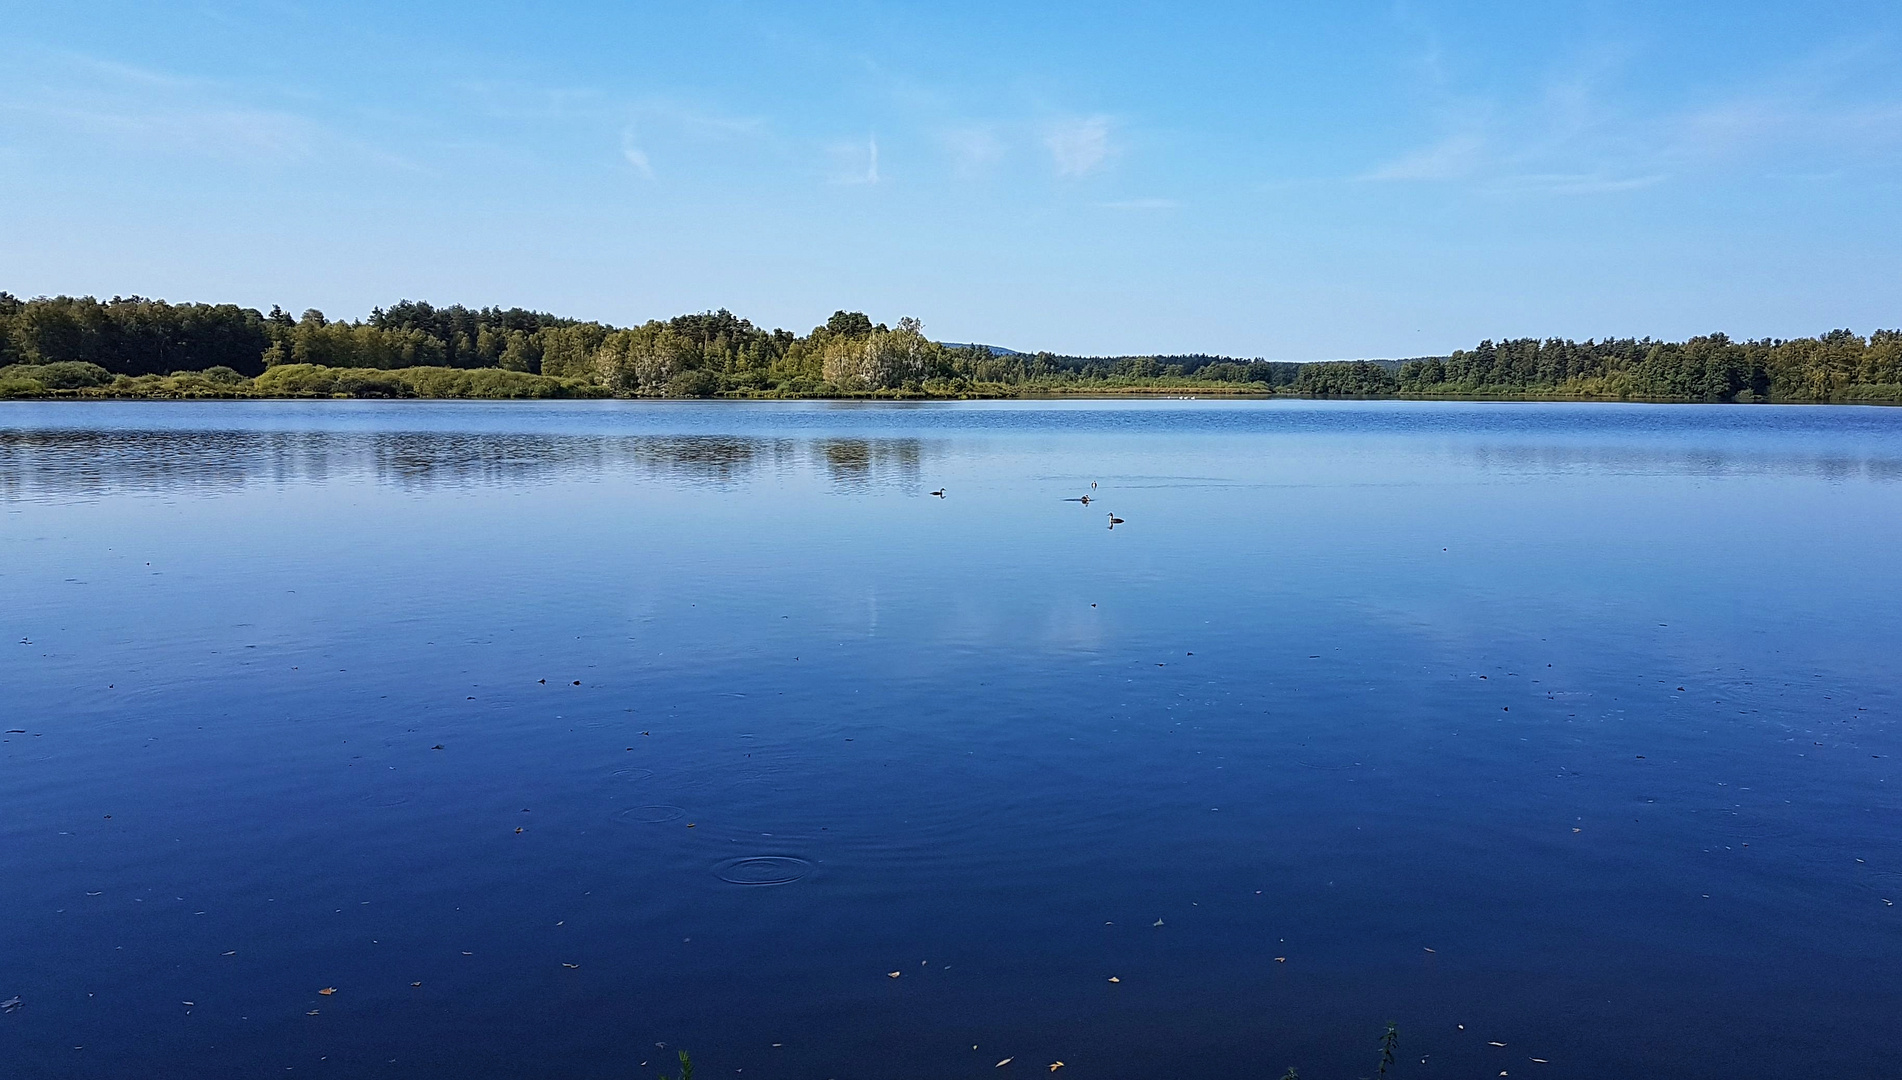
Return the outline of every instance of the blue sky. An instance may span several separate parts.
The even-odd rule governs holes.
[[[1436,353],[1507,335],[1783,336],[1902,325],[1902,3],[1688,3],[891,4],[609,3],[0,3],[0,290],[221,300],[357,317],[398,298],[521,305],[621,323],[716,307],[803,332],[839,306],[921,318],[934,337],[1076,353],[1212,352],[1295,360]]]

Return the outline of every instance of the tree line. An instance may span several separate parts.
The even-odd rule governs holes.
[[[1676,342],[1625,339],[1579,342],[1560,339],[1485,341],[1474,349],[1405,364],[1393,375],[1390,393],[1427,395],[1646,398],[1698,401],[1902,401],[1902,330],[1878,330],[1866,337],[1841,328],[1816,337],[1781,340],[1734,341],[1722,333]]]
[[[1314,396],[1523,397],[1635,398],[1710,401],[1902,401],[1902,331],[1877,331],[1866,338],[1842,329],[1813,338],[1736,342],[1720,334],[1685,341],[1514,339],[1417,360],[1287,363],[1201,354],[1086,357],[935,343],[915,318],[887,326],[860,312],[841,311],[804,334],[761,327],[724,309],[622,327],[525,310],[401,301],[358,321],[331,320],[314,308],[298,316],[226,304],[176,304],[139,297],[47,297],[25,300],[0,292],[0,397],[55,393],[137,396],[345,395],[350,396],[1008,396],[1027,393],[1149,391],[1174,389]]]

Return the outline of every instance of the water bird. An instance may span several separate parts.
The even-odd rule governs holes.
[[[1116,524],[1125,523],[1125,520],[1115,516],[1112,511],[1109,515],[1109,528],[1113,529]]]
[[[941,488],[930,492],[927,494],[941,498],[941,499],[945,497],[945,489]]]

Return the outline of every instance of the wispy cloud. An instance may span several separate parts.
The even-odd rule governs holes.
[[[453,90],[503,127],[526,126],[538,135],[564,129],[591,142],[611,140],[618,127],[620,156],[642,177],[654,180],[656,156],[675,165],[702,155],[701,147],[760,142],[771,137],[771,127],[763,117],[731,114],[697,104],[664,98],[632,99],[585,87],[540,85],[510,80],[460,80]],[[533,156],[539,138],[522,138],[507,144],[515,151]]]
[[[1486,143],[1484,137],[1471,133],[1462,133],[1449,136],[1432,145],[1405,153],[1363,174],[1360,179],[1375,181],[1432,181],[1457,179],[1473,175],[1486,161]]]
[[[1779,71],[1753,72],[1748,84],[1709,93],[1704,100],[1657,107],[1633,88],[1644,75],[1631,51],[1600,47],[1552,68],[1539,92],[1518,100],[1459,92],[1436,70],[1422,90],[1432,98],[1438,136],[1423,145],[1400,152],[1353,177],[1361,182],[1458,184],[1505,194],[1592,195],[1633,191],[1660,185],[1679,175],[1710,175],[1754,161],[1767,170],[1785,170],[1790,159],[1830,166],[1892,160],[1902,149],[1902,100],[1884,99],[1870,89],[1885,83],[1865,77],[1891,58],[1882,50],[1860,44],[1798,57]]]
[[[622,132],[621,152],[624,159],[640,174],[650,181],[656,177],[647,153],[637,145],[634,129],[630,127]]]
[[[1665,173],[1623,176],[1592,174],[1540,174],[1526,173],[1503,177],[1493,183],[1496,190],[1559,195],[1588,195],[1632,191],[1656,186],[1670,179],[1670,175]]]
[[[984,172],[997,164],[1005,156],[1006,144],[992,125],[966,125],[940,131],[937,137],[950,157],[955,171],[962,175],[970,175]]]
[[[827,150],[834,163],[834,170],[831,179],[831,183],[845,185],[878,185],[881,181],[879,166],[879,149],[876,136],[871,136],[863,143],[833,143]]]
[[[1177,208],[1181,205],[1177,200],[1166,198],[1148,197],[1106,201],[1095,204],[1101,208],[1115,210],[1142,211],[1169,210]]]
[[[1045,144],[1050,153],[1058,173],[1065,176],[1083,176],[1101,167],[1111,154],[1111,123],[1107,116],[1098,115],[1062,121],[1051,126],[1045,136]]]
[[[298,111],[253,103],[240,88],[208,79],[181,77],[161,71],[67,53],[21,52],[0,65],[0,113],[10,114],[17,126],[40,126],[46,138],[69,142],[75,139],[114,149],[257,164],[300,166],[345,160],[411,169],[409,161]]]
[[[599,121],[637,123],[646,127],[703,139],[745,138],[765,134],[770,127],[763,117],[728,114],[702,104],[663,97],[631,98],[588,87],[547,85],[512,80],[466,79],[452,83],[454,91],[488,116],[506,120],[581,122]]]

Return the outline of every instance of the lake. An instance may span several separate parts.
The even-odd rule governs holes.
[[[934,404],[609,402],[513,403],[0,403],[0,1000],[0,1072],[17,1077],[655,1078],[688,1048],[702,1080],[929,1078],[1236,1076],[1368,1077],[1386,1023],[1398,1024],[1398,1077],[1875,1077],[1902,1074],[1902,668],[1902,410],[1836,407],[1145,401]]]

